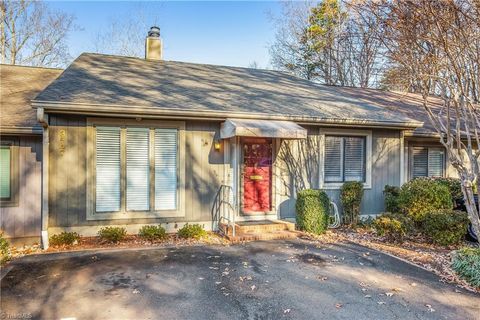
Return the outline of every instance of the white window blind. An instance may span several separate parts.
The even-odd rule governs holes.
[[[365,165],[365,138],[361,137],[344,137],[344,181],[364,181]]]
[[[324,169],[325,181],[330,182],[341,182],[343,179],[343,141],[342,137],[334,136],[325,136],[325,146]]]
[[[149,174],[150,170],[149,153],[149,128],[128,128],[126,135],[126,183],[127,187],[126,192],[126,202],[127,210],[138,211],[145,211],[149,210]]]
[[[116,127],[98,127],[96,131],[96,212],[112,212],[120,210],[120,177],[121,173],[120,140],[120,128]]]
[[[177,129],[156,129],[155,134],[155,210],[173,210],[177,208]]]
[[[431,177],[441,177],[443,176],[444,168],[444,151],[440,149],[429,149],[428,156],[428,175]]]
[[[0,198],[5,199],[10,198],[11,194],[11,150],[9,146],[2,146],[0,149]]]
[[[428,149],[424,148],[414,148],[413,151],[413,170],[412,174],[413,178],[420,177],[427,177],[428,175]]]

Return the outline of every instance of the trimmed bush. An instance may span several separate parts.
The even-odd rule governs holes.
[[[445,186],[449,189],[452,199],[455,202],[463,200],[463,194],[461,186],[461,182],[460,179],[454,178],[433,178],[433,180]]]
[[[399,202],[400,188],[401,187],[386,185],[383,192],[384,195],[385,209],[387,212],[391,212],[396,213],[400,212]]]
[[[404,215],[399,214],[385,213],[378,217],[373,221],[373,227],[378,235],[386,238],[387,241],[398,242],[402,242],[406,236],[414,231],[414,225],[410,218]]]
[[[453,205],[452,198],[450,194],[450,190],[444,185],[431,179],[414,179],[402,185],[399,196],[399,205],[400,209],[412,218],[415,222],[420,223],[423,221],[424,217],[427,213],[443,209],[452,209]]]
[[[167,236],[165,229],[161,226],[160,225],[156,226],[151,225],[147,225],[142,227],[139,231],[139,235],[140,237],[150,241],[165,239]]]
[[[200,224],[193,224],[191,225],[187,223],[181,228],[177,232],[179,237],[187,239],[192,238],[197,240],[207,235],[207,233]]]
[[[102,227],[98,232],[98,236],[103,240],[114,243],[118,242],[122,240],[126,237],[127,233],[126,229],[122,227]]]
[[[0,264],[4,265],[3,264],[10,260],[11,256],[10,255],[9,243],[5,237],[4,236],[3,232],[0,232]]]
[[[74,232],[61,232],[63,233],[52,235],[49,240],[50,244],[50,245],[55,246],[68,245],[72,245],[76,243],[80,240],[80,236],[78,233]]]
[[[328,226],[330,205],[330,201],[327,195],[324,191],[320,190],[307,189],[299,192],[298,191],[296,203],[296,223],[299,229],[308,232],[316,234],[321,234],[325,232]]]
[[[423,227],[426,235],[431,238],[433,242],[445,246],[457,244],[463,239],[467,231],[469,221],[468,216],[466,213],[460,211],[448,210],[438,210],[426,214],[423,223]]]
[[[345,182],[341,189],[340,199],[342,204],[343,210],[343,217],[344,223],[349,224],[356,225],[358,222],[360,214],[360,206],[362,199],[364,191],[363,187],[363,183],[355,181]]]
[[[464,248],[455,252],[453,259],[452,267],[457,274],[468,282],[475,287],[480,288],[480,248]]]

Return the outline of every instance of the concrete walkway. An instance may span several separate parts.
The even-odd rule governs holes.
[[[297,319],[480,319],[480,295],[476,295],[443,283],[433,274],[394,258],[360,246],[340,243],[326,248],[303,240],[258,242],[228,247],[218,246],[203,246],[166,249],[118,251],[32,256],[15,261],[12,268],[1,282],[1,308],[4,317],[22,314],[38,319]]]

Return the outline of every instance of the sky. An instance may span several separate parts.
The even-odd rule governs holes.
[[[112,20],[126,17],[140,11],[144,13],[146,25],[158,25],[161,30],[161,35],[164,45],[164,59],[169,60],[246,67],[255,61],[261,69],[270,67],[268,48],[269,44],[273,42],[275,32],[271,17],[279,14],[281,9],[279,2],[271,1],[264,2],[250,1],[172,1],[150,2],[116,1],[51,1],[47,3],[51,8],[75,15],[76,28],[69,36],[68,40],[71,56],[76,57],[83,52],[92,52],[94,47],[94,41],[100,30],[107,27]]]

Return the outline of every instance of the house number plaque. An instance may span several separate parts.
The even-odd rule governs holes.
[[[59,152],[62,157],[65,152],[66,136],[66,131],[65,129],[61,129],[58,134],[59,136]]]

